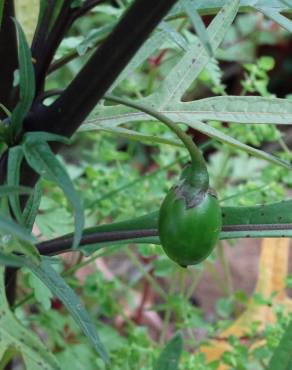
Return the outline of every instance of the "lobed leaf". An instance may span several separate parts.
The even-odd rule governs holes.
[[[209,39],[209,36],[205,27],[204,23],[201,18],[196,9],[191,1],[192,0],[182,0],[182,5],[186,13],[190,19],[200,40],[203,44],[206,50],[209,54],[209,56],[213,57],[213,52],[211,43]]]
[[[206,51],[205,46],[196,40],[190,47],[188,52],[186,52],[178,63],[170,72],[164,81],[160,89],[147,100],[150,100],[153,105],[161,108],[174,101],[179,101],[187,89],[191,84],[199,75],[210,59],[210,55]],[[212,49],[214,52],[222,42],[226,33],[233,21],[237,13],[239,5],[239,0],[232,0],[223,7],[213,20],[207,30]]]

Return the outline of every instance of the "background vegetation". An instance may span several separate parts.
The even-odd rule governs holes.
[[[1,79],[12,86],[0,93],[2,121],[0,125],[1,239],[0,243],[1,268],[0,294],[0,369],[75,369],[148,370],[181,369],[289,370],[291,366],[291,330],[287,330],[291,313],[291,302],[285,292],[292,284],[287,268],[289,239],[266,239],[270,237],[291,236],[291,221],[289,201],[277,203],[289,197],[292,180],[290,162],[292,104],[289,81],[292,75],[290,1],[210,1],[180,0],[161,21],[169,9],[154,9],[154,2],[137,1],[137,8],[117,43],[113,29],[134,1],[127,0],[107,1],[36,1],[15,1],[17,22],[13,23],[9,17],[13,12],[6,1],[0,1],[3,13],[0,40],[6,37],[1,56],[8,52],[8,30],[18,36],[18,55],[8,54],[13,81],[8,82],[2,69]],[[235,212],[231,224],[266,224],[270,227],[223,234],[214,253],[201,264],[183,270],[165,256],[155,235],[137,240],[100,240],[58,257],[40,256],[50,244],[41,243],[73,232],[76,244],[80,241],[83,225],[88,228],[143,216],[158,209],[168,189],[177,182],[188,155],[178,139],[160,122],[143,112],[143,106],[150,107],[172,119],[200,145],[208,165],[211,182],[223,207],[245,207],[275,202],[276,207],[264,222],[252,221],[252,211],[248,212],[248,221],[236,222]],[[236,237],[266,237],[245,245],[260,251],[259,273],[251,277],[233,250],[242,248],[242,242]],[[204,279],[219,290],[215,304],[210,292],[209,310],[205,309],[198,288]],[[138,102],[141,111],[101,99],[107,91],[120,98]],[[235,265],[251,285],[244,291],[234,272]],[[140,19],[139,6],[156,15],[155,22]],[[135,27],[148,29],[135,41]],[[72,137],[69,145],[60,145],[60,136]],[[19,268],[17,285],[14,284],[15,268]],[[70,20],[68,13],[77,15]],[[243,252],[243,260],[250,258]]]

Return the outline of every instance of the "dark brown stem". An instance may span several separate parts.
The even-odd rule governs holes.
[[[102,46],[96,51],[84,67],[57,101],[47,108],[41,104],[35,104],[32,111],[27,117],[24,122],[25,131],[45,131],[59,134],[65,136],[71,136],[76,130],[106,92],[109,87],[127,64],[135,53],[148,37],[155,27],[171,7],[178,0],[162,0],[158,2],[155,0],[136,0],[132,6],[120,21],[115,29],[104,42]],[[33,187],[37,180],[38,176],[28,166],[24,166],[22,171],[21,180],[21,184]],[[56,152],[59,148],[57,144],[53,148]]]
[[[11,0],[4,0],[3,18],[0,33],[0,79],[1,83],[0,88],[0,103],[4,104],[9,110],[13,110],[16,99],[16,94],[13,88],[14,71],[18,68],[18,64],[17,43],[15,26],[12,19],[15,15],[14,8],[14,2]],[[7,299],[10,305],[14,304],[16,293],[17,272],[14,268],[7,267],[5,270],[5,287]],[[0,159],[0,185],[6,181],[7,157],[7,152],[4,152]],[[11,370],[13,365],[11,361],[5,366],[5,370]],[[2,111],[0,113],[0,118],[6,118]]]
[[[83,236],[80,243],[80,246],[123,240],[131,240],[139,238],[152,237],[159,236],[158,229],[153,229],[120,230],[104,232],[96,232],[89,234]],[[37,247],[41,255],[55,255],[69,251],[72,251],[71,247],[73,242],[73,235],[69,235],[39,243]],[[221,228],[223,232],[232,232],[241,231],[245,232],[252,231],[287,230],[292,230],[292,224],[248,224],[246,225],[225,225]]]
[[[39,22],[38,27],[34,35],[31,48],[32,56],[37,60],[41,58],[41,54],[40,52],[42,49],[44,44],[45,44],[53,13],[55,5],[55,1],[53,0],[48,0],[47,5],[42,18]]]
[[[63,57],[58,59],[51,64],[48,70],[48,74],[49,74],[55,71],[73,60],[78,57],[79,57],[79,55],[77,51],[71,51]],[[89,47],[87,52],[91,50]]]
[[[35,67],[36,83],[36,97],[43,88],[47,72],[55,53],[63,38],[66,32],[69,28],[73,22],[72,15],[72,11],[71,6],[72,0],[65,1],[55,22],[50,32],[46,39],[46,41],[38,45],[38,49],[35,50],[33,56],[36,61]],[[46,22],[45,18],[43,22]]]
[[[131,240],[136,238],[156,236],[158,235],[158,230],[154,229],[146,229],[144,230],[126,230],[106,232],[98,232],[86,235],[83,236],[81,240],[80,245],[81,246],[99,243],[104,243],[113,241],[126,240]],[[41,255],[56,255],[71,250],[73,238],[70,236],[66,237],[62,237],[44,242],[38,244],[37,247]]]
[[[73,134],[102,97],[138,49],[172,6],[178,0],[136,0],[116,27],[97,51],[93,55],[80,72],[60,97],[51,106],[44,109],[37,108],[36,120],[33,114],[27,119],[26,130],[39,130],[39,122],[42,121],[42,130],[61,134],[59,135],[70,136]]]
[[[6,106],[9,110],[13,109],[15,102],[15,97],[13,93],[13,86],[14,72],[18,67],[17,43],[15,26],[12,19],[14,16],[14,2],[11,0],[5,0],[4,3],[3,19],[0,31],[0,79],[1,83],[0,88],[0,103]],[[0,118],[4,118],[5,114],[0,110]]]
[[[85,14],[99,4],[105,0],[86,0],[83,5],[75,10],[74,11],[72,16],[73,20],[76,20],[78,18],[79,18]]]

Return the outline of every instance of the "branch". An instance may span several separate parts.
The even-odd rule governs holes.
[[[41,51],[46,40],[47,36],[55,5],[55,1],[53,0],[48,0],[46,8],[42,17],[43,18],[38,21],[40,22],[34,35],[31,48],[32,55],[36,60],[40,60],[41,55],[40,51]]]
[[[86,234],[81,238],[80,246],[82,246],[100,243],[100,244],[113,241],[130,240],[148,237],[156,237],[159,235],[157,227],[152,229],[119,230],[104,232],[97,231],[90,234]],[[66,252],[72,252],[73,234],[68,235],[36,244],[41,255],[47,255],[51,256],[60,254]],[[254,231],[262,231],[285,230],[292,230],[292,224],[244,224],[240,225],[224,225],[222,228],[222,232],[232,232],[241,231],[245,232]]]
[[[109,242],[113,241],[128,240],[139,238],[149,237],[154,236],[158,236],[158,230],[154,229],[143,229],[141,230],[126,230],[106,232],[97,232],[90,234],[84,235],[81,240],[80,246],[88,245],[92,244]],[[41,255],[55,255],[69,251],[73,251],[71,250],[73,239],[74,238],[70,235],[66,237],[62,237],[47,241],[39,243],[37,247]]]
[[[86,64],[64,92],[50,107],[36,108],[38,111],[38,119],[34,119],[33,115],[27,120],[26,129],[28,131],[40,130],[39,122],[42,122],[42,130],[68,136],[73,134],[96,105],[123,69],[128,63],[139,48],[177,0],[136,0],[123,17],[114,30]]]
[[[17,43],[16,32],[14,23],[12,19],[14,16],[14,2],[10,0],[5,0],[4,5],[3,17],[0,34],[0,79],[1,83],[0,90],[0,103],[4,104],[10,111],[13,109],[15,102],[15,98],[13,95],[13,86],[14,72],[18,67]],[[4,118],[4,114],[1,110],[0,114],[0,118]]]
[[[75,9],[72,16],[72,20],[76,20],[78,18],[82,16],[99,4],[105,0],[86,0],[83,5]]]
[[[43,43],[41,44],[36,41],[38,48],[34,50],[33,56],[36,60],[35,68],[36,82],[36,97],[43,88],[47,72],[55,53],[61,42],[66,32],[72,24],[72,15],[73,13],[71,7],[72,0],[68,0],[64,2],[62,7],[54,24],[45,41],[43,38]],[[42,33],[48,21],[44,16],[42,22],[44,25],[41,24],[40,27]],[[50,12],[53,10],[48,5],[47,11]]]

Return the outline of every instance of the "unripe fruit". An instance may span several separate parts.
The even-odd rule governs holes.
[[[222,218],[220,205],[215,195],[209,191],[197,191],[193,186],[189,186],[186,182],[170,190],[164,200],[160,209],[158,226],[160,239],[163,248],[168,257],[183,267],[196,264],[207,258],[215,246],[218,239],[222,224]]]

